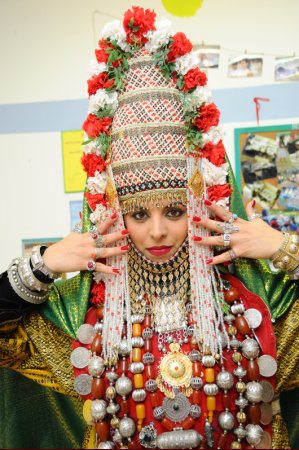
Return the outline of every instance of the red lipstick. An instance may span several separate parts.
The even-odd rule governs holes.
[[[147,249],[151,254],[155,256],[159,256],[167,254],[171,250],[172,246],[153,246],[155,247],[147,248]]]

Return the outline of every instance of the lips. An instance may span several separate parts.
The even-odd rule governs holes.
[[[152,255],[159,256],[167,254],[171,249],[173,247],[169,246],[153,246],[155,247],[147,248],[147,249]]]

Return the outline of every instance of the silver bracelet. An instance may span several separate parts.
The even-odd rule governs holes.
[[[13,260],[8,269],[8,278],[11,286],[15,293],[21,298],[26,301],[30,303],[37,304],[41,304],[47,300],[49,294],[49,290],[40,292],[35,292],[27,288],[22,281],[18,270],[20,262],[20,257]]]
[[[42,256],[40,250],[41,250],[41,246],[36,246],[32,248],[31,261],[33,268],[33,270],[38,270],[44,274],[46,276],[54,280],[58,278],[63,274],[60,273],[51,271],[45,264]]]
[[[18,267],[18,273],[20,277],[22,282],[29,290],[34,291],[47,291],[50,289],[51,283],[44,283],[39,280],[36,278],[30,265],[30,261],[29,257],[22,257],[24,258],[20,258],[20,261]]]

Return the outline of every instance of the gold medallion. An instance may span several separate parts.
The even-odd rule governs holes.
[[[187,186],[193,193],[195,197],[200,198],[201,198],[203,193],[204,187],[203,177],[197,167],[196,167],[189,181],[188,182]]]
[[[176,343],[173,343],[169,345],[170,351],[162,359],[160,364],[158,376],[156,381],[159,388],[167,397],[171,398],[175,397],[174,389],[180,389],[185,396],[189,397],[193,391],[190,386],[190,382],[192,375],[192,363],[188,357],[181,352],[180,345]]]

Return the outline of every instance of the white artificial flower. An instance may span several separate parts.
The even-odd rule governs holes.
[[[101,37],[105,39],[109,39],[114,40],[116,41],[118,46],[124,51],[128,51],[130,50],[130,46],[126,41],[126,34],[121,22],[119,20],[115,20],[115,21],[110,22],[105,25],[101,33]]]
[[[107,176],[106,172],[102,172],[96,171],[94,177],[89,177],[87,181],[87,187],[91,194],[104,194],[106,189],[107,181]]]
[[[229,207],[230,197],[226,197],[221,199],[220,199],[215,202],[215,204],[219,205],[220,206],[221,206],[227,210],[229,210]]]
[[[89,154],[94,153],[99,156],[100,152],[96,143],[96,141],[90,141],[89,143],[84,145],[83,147],[83,151],[85,154]],[[89,139],[88,136],[86,140]]]
[[[200,62],[199,55],[192,51],[176,59],[175,64],[176,71],[181,75],[185,75],[189,70],[194,68],[199,67]]]
[[[168,44],[170,36],[172,35],[171,24],[171,22],[167,19],[162,19],[162,20],[156,22],[156,30],[147,32],[145,36],[148,40],[145,45],[145,49],[151,53],[154,53],[160,47],[164,45]]]
[[[107,211],[106,207],[101,204],[97,204],[95,210],[90,215],[90,219],[93,224],[95,224],[103,222],[109,217],[109,211]]]
[[[90,61],[87,71],[88,79],[98,75],[103,72],[105,72],[108,70],[107,65],[103,62],[99,63],[94,59]]]
[[[114,91],[110,92],[104,89],[98,89],[96,93],[96,94],[90,96],[89,100],[88,111],[88,112],[92,114],[96,114],[99,110],[104,108],[108,106],[112,107],[112,113],[113,111],[114,113],[118,106],[118,95],[116,91]]]
[[[212,163],[207,159],[206,158],[202,158],[201,165],[201,169],[204,176],[205,180],[207,186],[221,185],[226,183],[227,181],[228,169],[228,163],[225,163],[219,166],[217,166]]]
[[[203,133],[202,136],[201,146],[203,147],[209,142],[213,144],[213,145],[217,145],[221,139],[222,139],[224,134],[221,128],[217,126],[212,126],[207,133]]]
[[[184,95],[183,100],[183,105],[185,112],[194,111],[198,109],[203,103],[210,103],[212,99],[212,95],[210,90],[204,86],[197,86],[195,90],[190,94],[182,94]]]

